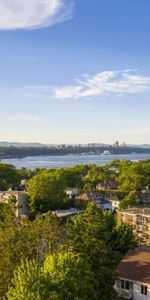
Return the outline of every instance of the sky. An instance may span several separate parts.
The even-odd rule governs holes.
[[[150,41],[149,37],[150,23],[150,0],[40,0],[0,0],[0,141],[6,141],[56,143],[112,143],[117,140],[121,143],[140,144],[150,144]]]

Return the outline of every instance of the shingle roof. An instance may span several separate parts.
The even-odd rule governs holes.
[[[119,276],[123,278],[128,279],[134,281],[142,282],[148,284],[150,284],[150,251],[142,251],[136,250],[138,251],[129,251],[127,255],[125,256],[121,262],[118,267]]]

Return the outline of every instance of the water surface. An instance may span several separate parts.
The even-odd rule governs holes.
[[[3,159],[2,162],[13,164],[17,169],[24,167],[28,169],[43,168],[47,168],[47,169],[51,168],[55,168],[72,167],[79,164],[89,164],[104,165],[111,161],[115,159],[119,159],[122,160],[127,159],[132,161],[136,161],[141,160],[150,159],[150,154],[129,154],[131,155],[125,154],[127,155],[77,155],[57,156],[41,156],[27,157],[19,159]]]

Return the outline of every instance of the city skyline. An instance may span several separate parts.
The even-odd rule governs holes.
[[[53,144],[102,143],[112,144],[116,140],[130,144],[150,144],[150,121],[149,117],[150,103],[150,68],[148,63],[150,58],[149,22],[150,2],[137,0],[123,2],[106,0],[96,0],[92,1],[82,0],[51,0],[41,1],[27,0],[25,6],[23,1],[15,0],[12,6],[10,0],[0,0],[0,39],[1,43],[0,52],[0,117],[1,121],[0,132],[0,141],[39,142]]]

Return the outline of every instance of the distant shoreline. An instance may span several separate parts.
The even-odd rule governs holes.
[[[101,146],[97,147],[93,146],[88,147],[88,146],[84,147],[74,146],[65,146],[61,148],[53,147],[15,147],[9,146],[11,147],[0,147],[0,160],[5,159],[20,159],[28,157],[47,156],[68,156],[81,155],[83,156],[88,155],[92,156],[93,155],[97,155],[101,156],[102,154],[107,156],[108,154],[113,155],[128,155],[135,154],[139,155],[146,154],[150,154],[150,148],[134,147],[125,147],[105,146]]]
[[[10,159],[24,159],[32,157],[45,157],[49,156],[53,157],[57,156],[57,157],[61,156],[61,157],[65,156],[64,157],[68,156],[66,157],[74,156],[72,157],[79,156],[83,157],[90,156],[97,156],[104,157],[124,155],[146,155],[150,154],[150,151],[146,152],[128,152],[112,153],[108,154],[98,153],[89,153],[91,152],[83,153],[68,153],[66,154],[62,153],[54,154],[56,153],[50,154],[33,154],[35,153],[28,155],[22,155],[18,156],[12,155],[1,156],[0,159],[0,161]]]

